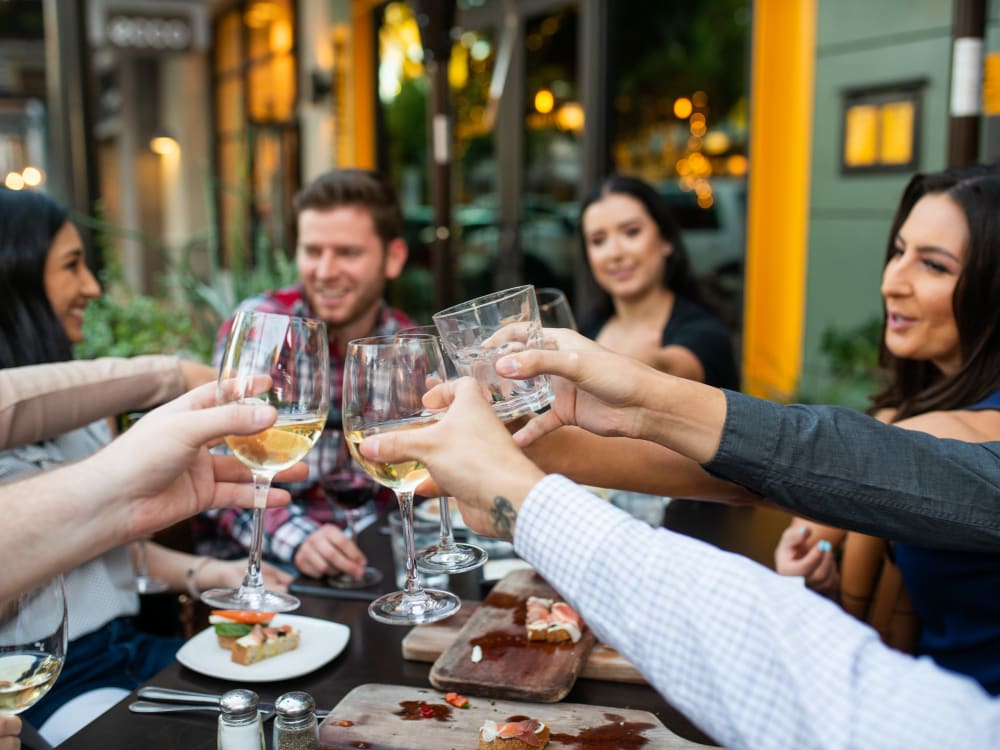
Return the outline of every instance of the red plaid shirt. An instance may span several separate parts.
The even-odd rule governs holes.
[[[333,523],[344,526],[342,514],[329,503],[317,484],[319,473],[317,451],[312,451],[305,457],[310,477],[304,482],[280,485],[292,492],[292,503],[285,507],[268,509],[264,515],[263,555],[276,562],[291,563],[299,546],[322,524]],[[194,520],[195,545],[199,553],[225,558],[239,556],[249,549],[252,531],[252,511],[244,508],[207,511]],[[304,317],[315,317],[303,295],[302,285],[296,285],[248,299],[239,305],[237,312],[248,310]],[[344,357],[335,350],[335,341],[330,341],[330,387],[331,405],[328,424],[339,430],[344,364]],[[406,315],[383,304],[375,326],[368,336],[390,335],[417,324]],[[214,363],[219,365],[236,313],[220,327],[215,346]],[[377,499],[380,509],[394,502],[394,493],[383,488]]]

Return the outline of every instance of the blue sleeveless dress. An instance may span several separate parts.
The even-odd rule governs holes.
[[[1000,694],[1000,553],[966,552],[929,549],[896,542],[894,546],[895,558],[922,626],[918,647],[918,654],[927,655],[944,668],[973,677],[992,695]],[[981,402],[970,406],[965,410],[1000,410],[1000,388]]]

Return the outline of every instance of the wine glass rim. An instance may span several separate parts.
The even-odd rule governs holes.
[[[541,305],[543,302],[542,297],[544,296],[550,298],[545,300],[545,304],[550,304],[561,299],[566,299],[566,295],[564,291],[556,287],[542,287],[535,290],[536,297]]]
[[[236,312],[236,317],[261,317],[277,319],[284,319],[302,323],[309,326],[319,326],[326,327],[325,321],[320,318],[279,313],[254,310],[241,310]]]
[[[436,321],[440,319],[467,312],[487,305],[491,305],[503,300],[522,295],[529,291],[534,292],[534,285],[528,284],[490,293],[451,306],[433,314],[432,318]]]

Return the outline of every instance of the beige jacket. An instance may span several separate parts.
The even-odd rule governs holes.
[[[103,418],[123,412],[144,410],[172,399],[184,392],[185,385],[178,358],[171,356],[142,356],[130,358],[106,358],[39,365],[0,370],[0,450],[48,439]]]

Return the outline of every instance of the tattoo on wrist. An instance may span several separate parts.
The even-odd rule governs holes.
[[[493,502],[493,506],[490,512],[493,524],[494,531],[499,539],[513,540],[513,529],[515,524],[517,512],[511,502],[502,496],[496,496]]]

